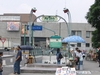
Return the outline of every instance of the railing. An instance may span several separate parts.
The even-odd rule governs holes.
[[[51,55],[56,55],[56,52],[58,51],[50,49],[46,49],[34,48],[34,50],[32,51],[35,56],[44,55],[48,55],[49,56],[51,52],[53,54]],[[65,56],[66,50],[61,50],[61,54],[64,56]]]

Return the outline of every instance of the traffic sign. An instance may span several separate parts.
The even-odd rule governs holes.
[[[40,30],[41,31],[42,30],[42,26],[37,25],[33,25],[35,26],[32,26],[32,30]],[[29,30],[29,25],[27,25],[27,30]]]
[[[4,43],[6,40],[6,38],[1,38],[1,42]]]

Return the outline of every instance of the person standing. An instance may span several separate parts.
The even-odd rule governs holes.
[[[2,60],[3,52],[0,52],[0,75],[2,75],[3,70],[2,65]]]
[[[98,55],[97,59],[98,57],[99,66],[100,68],[100,46],[98,49],[97,55]]]
[[[22,52],[20,46],[17,46],[16,50],[17,49],[18,50],[15,61],[14,66],[14,74],[17,74],[15,73],[20,74],[20,63],[22,60]]]
[[[76,55],[74,49],[70,49],[70,55],[69,59],[71,64],[71,67],[75,67],[76,66],[75,61]],[[71,59],[70,60],[70,58],[71,58]]]
[[[80,55],[79,64],[79,70],[83,70],[83,55],[81,50],[79,50]]]
[[[79,49],[77,47],[75,52],[76,56],[76,70],[79,70],[79,68],[80,64],[79,66],[80,56]]]
[[[60,64],[61,60],[60,55],[61,55],[60,48],[57,48],[56,58],[57,60],[57,64]]]

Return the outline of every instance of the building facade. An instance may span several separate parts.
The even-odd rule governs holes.
[[[12,47],[16,45],[20,45],[29,44],[29,30],[27,30],[27,26],[29,21],[29,14],[3,14],[5,15],[0,15],[0,22],[1,20],[0,24],[1,28],[0,26],[0,35],[2,38],[6,38],[6,41],[4,43],[0,42],[0,47]],[[37,46],[44,47],[42,48],[48,47],[49,43],[49,40],[52,35],[55,35],[55,33],[60,36],[61,36],[63,40],[65,37],[68,37],[68,30],[67,26],[65,22],[34,22],[34,25],[42,26],[42,30],[37,30],[33,31],[33,39],[34,37],[33,42],[35,46]],[[96,29],[92,27],[91,26],[91,25],[87,23],[71,23],[71,35],[77,35],[82,37],[86,42],[87,43],[78,43],[73,45],[74,47],[78,47],[82,49],[92,49],[92,44],[91,40],[92,36],[92,32]],[[35,21],[33,20],[37,17],[33,14],[32,20]]]

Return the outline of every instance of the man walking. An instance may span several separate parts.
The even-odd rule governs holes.
[[[20,74],[20,63],[22,60],[22,54],[20,46],[17,46],[16,50],[17,49],[18,50],[15,61],[14,66],[14,74],[17,74],[15,73]]]
[[[99,68],[100,66],[100,48],[99,46],[97,54],[98,56]]]

